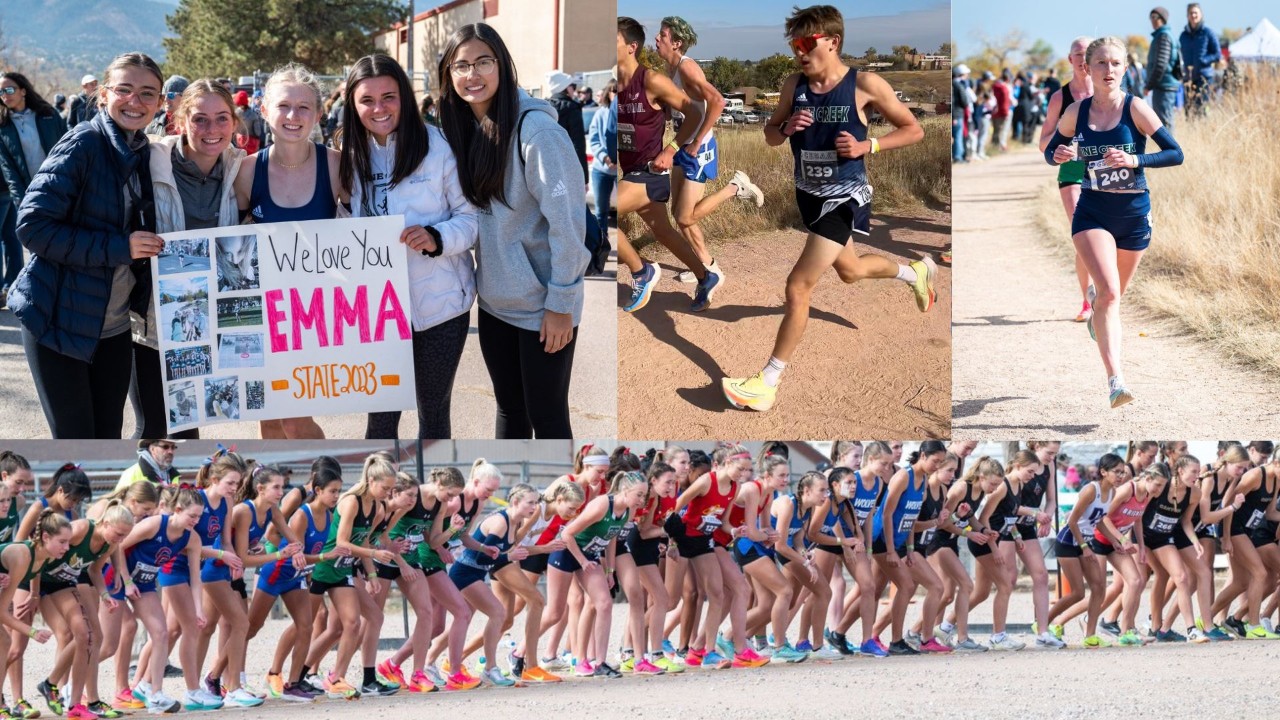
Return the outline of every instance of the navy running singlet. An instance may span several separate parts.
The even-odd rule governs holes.
[[[1143,168],[1114,168],[1104,167],[1103,154],[1114,146],[1129,154],[1140,155],[1144,153],[1147,137],[1137,128],[1131,113],[1132,95],[1125,95],[1120,119],[1116,126],[1108,130],[1096,131],[1089,128],[1088,119],[1093,97],[1080,100],[1074,142],[1078,143],[1078,157],[1085,165],[1086,171],[1082,186],[1085,191],[1120,193],[1144,193],[1148,190]]]
[[[287,208],[278,206],[271,198],[268,166],[270,149],[265,149],[257,154],[255,172],[250,195],[250,210],[255,222],[264,223],[332,219],[336,217],[337,207],[336,199],[332,195],[327,154],[323,145],[315,144],[316,175],[315,188],[309,203],[299,207]]]
[[[851,159],[838,157],[835,147],[840,132],[848,132],[860,141],[867,141],[867,128],[859,118],[856,100],[856,80],[858,71],[850,68],[843,79],[829,92],[821,94],[813,90],[806,76],[801,75],[796,85],[793,98],[793,111],[808,110],[813,113],[813,124],[791,136],[790,145],[794,160],[795,181],[798,190],[822,198],[854,198],[859,205],[868,205],[873,189],[867,182],[864,158]]]

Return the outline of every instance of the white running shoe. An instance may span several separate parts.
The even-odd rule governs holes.
[[[989,643],[989,647],[993,650],[998,651],[1015,651],[1023,649],[1026,644],[1016,640],[1006,633],[1001,639],[997,640],[993,636]]]
[[[752,182],[749,176],[745,173],[741,171],[735,171],[734,176],[730,182],[738,187],[735,198],[750,200],[754,202],[757,208],[762,207],[764,203],[764,195],[760,188]]]
[[[691,270],[686,270],[677,275],[678,281],[684,284],[697,284],[697,278]],[[712,263],[706,269],[719,275],[723,278],[724,274],[718,265],[717,261],[713,259]]]
[[[243,688],[239,688],[226,695],[225,700],[227,704],[247,708],[252,707],[256,707],[263,704],[263,699],[254,695]]]
[[[147,709],[149,714],[163,714],[176,713],[181,708],[181,704],[176,700],[167,696],[163,691],[154,691],[149,696],[147,703]]]
[[[814,659],[825,661],[834,661],[841,660],[844,656],[839,653],[835,648],[828,644],[824,644],[821,648],[811,654]]]
[[[1066,647],[1066,643],[1059,639],[1050,632],[1044,632],[1035,639],[1035,647],[1042,649],[1061,649]]]

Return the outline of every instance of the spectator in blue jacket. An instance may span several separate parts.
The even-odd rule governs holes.
[[[1187,116],[1204,115],[1204,105],[1212,100],[1215,73],[1214,64],[1222,58],[1219,42],[1214,33],[1204,24],[1202,12],[1199,3],[1189,3],[1187,10],[1188,24],[1181,34],[1179,43],[1183,62],[1186,68],[1182,82],[1187,84]]]
[[[591,172],[591,184],[598,226],[601,232],[607,232],[610,202],[617,175],[617,109],[616,96],[618,88],[616,80],[612,80],[602,88],[600,107],[592,117],[587,139],[588,151],[592,155]]]
[[[1163,7],[1155,7],[1149,15],[1153,30],[1148,53],[1145,83],[1145,90],[1152,93],[1152,107],[1162,124],[1172,133],[1174,128],[1174,116],[1178,92],[1180,85],[1178,78],[1182,75],[1178,46],[1173,40],[1171,30],[1168,25],[1169,11]]]
[[[3,241],[3,273],[0,277],[0,308],[4,305],[9,288],[16,279],[24,263],[22,247],[16,236],[17,207],[24,195],[33,175],[39,168],[51,148],[66,131],[65,122],[53,107],[39,95],[26,77],[18,72],[0,73],[0,170],[5,182],[0,188],[0,237]]]
[[[55,145],[27,189],[18,213],[17,234],[32,256],[10,291],[10,305],[23,326],[23,344],[38,395],[54,438],[120,438],[132,367],[131,308],[145,316],[150,297],[150,258],[160,253],[163,241],[156,233],[148,141],[143,131],[159,107],[163,80],[156,62],[139,52],[118,56],[107,68],[101,95],[104,109],[90,121],[79,124]]]

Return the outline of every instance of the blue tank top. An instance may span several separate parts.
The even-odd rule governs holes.
[[[161,515],[159,529],[156,535],[129,548],[126,554],[126,564],[130,575],[136,584],[146,585],[154,582],[162,567],[173,564],[174,557],[182,557],[185,564],[184,552],[192,531],[187,530],[175,541],[169,541],[167,533],[167,526],[171,516]]]
[[[45,497],[41,496],[39,499],[41,503],[43,509],[49,509],[49,500]],[[72,511],[68,510],[63,513],[65,517],[69,520],[75,520],[74,515]]]
[[[807,510],[802,516],[798,511],[799,505],[798,499],[793,493],[789,498],[793,507],[793,513],[786,531],[786,543],[792,548],[800,552],[803,548],[797,548],[795,544],[796,537],[800,535],[805,526],[812,511],[812,509]],[[777,527],[777,515],[772,515],[773,519],[774,529],[780,533],[783,529]]]
[[[892,516],[893,548],[904,544],[921,509],[925,491],[925,482],[916,483],[913,466],[907,466],[908,484],[902,493]],[[881,502],[877,508],[873,523],[873,538],[880,538],[884,531],[884,512],[885,502]]]
[[[503,517],[505,526],[502,534],[494,538],[487,536],[479,526],[473,531],[472,538],[483,545],[496,547],[500,550],[499,560],[503,557],[512,545],[510,538],[510,519],[508,513],[504,510],[497,513]],[[472,567],[485,569],[492,568],[498,560],[471,548],[466,548],[457,559],[458,563]],[[607,516],[612,516],[612,499],[610,499],[610,510]]]
[[[225,525],[230,503],[224,497],[219,508],[215,509],[210,505],[205,489],[196,490],[204,504],[204,510],[199,520],[193,528],[204,546],[213,546],[215,539],[219,538]],[[188,562],[185,555],[179,555],[174,557],[162,567],[162,572],[167,575],[182,574],[189,574]]]
[[[792,135],[790,141],[794,162],[794,172],[797,189],[815,196],[827,198],[855,198],[860,206],[868,204],[871,196],[863,158],[852,159],[837,157],[836,140],[841,132],[848,132],[861,142],[867,140],[867,128],[858,117],[856,98],[857,70],[850,68],[841,82],[829,92],[820,95],[811,88],[808,78],[802,74],[797,82],[792,100],[794,111],[807,109],[813,113],[814,121],[809,127]]]
[[[314,515],[309,505],[304,504],[299,508],[307,517],[307,526],[304,533],[302,554],[317,555],[322,551],[328,535],[328,523],[332,521],[332,511],[326,511],[327,520],[325,528],[321,529],[316,526]],[[267,577],[267,582],[272,584],[283,583],[290,581],[297,577],[298,573],[291,559],[282,559],[266,564],[261,572]],[[303,575],[309,573],[312,566],[308,565],[303,571]]]
[[[247,555],[263,554],[264,550],[262,539],[271,521],[272,514],[276,508],[268,508],[266,520],[262,524],[258,522],[255,503],[251,500],[246,500],[242,503],[248,506],[250,513],[250,519],[251,523],[248,529],[248,542]],[[223,535],[219,532],[213,539],[211,545],[213,549],[221,550],[225,549],[222,542]],[[217,565],[221,563],[212,559],[206,559],[205,563],[211,565]],[[224,500],[224,522],[225,520],[225,504]]]
[[[251,214],[256,222],[263,223],[333,219],[336,215],[337,207],[336,200],[332,195],[326,149],[321,145],[315,144],[316,172],[315,188],[311,199],[303,206],[292,208],[279,207],[271,198],[268,165],[270,149],[265,149],[257,154],[255,173],[250,195]]]
[[[852,500],[855,517],[859,524],[863,523],[867,517],[874,511],[879,501],[884,482],[879,477],[875,477],[876,483],[869,489],[864,488],[860,471],[855,471],[854,476],[856,487],[855,494]]]
[[[1089,128],[1088,119],[1093,97],[1079,101],[1077,132],[1073,141],[1078,144],[1078,156],[1085,165],[1085,174],[1081,190],[1114,193],[1145,193],[1148,189],[1143,168],[1103,168],[1103,156],[1108,148],[1117,147],[1130,154],[1139,155],[1144,153],[1147,138],[1136,126],[1131,113],[1132,95],[1125,95],[1120,119],[1115,127],[1104,131],[1096,131]]]

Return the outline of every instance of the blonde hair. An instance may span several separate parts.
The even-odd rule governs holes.
[[[730,442],[719,443],[712,455],[713,466],[722,467],[734,456],[745,454],[749,463],[750,455],[748,450],[742,445]]]
[[[428,481],[436,486],[441,487],[457,489],[461,489],[465,487],[466,481],[459,470],[454,466],[433,468],[429,474]]]
[[[343,494],[343,498],[351,494],[361,498],[368,493],[370,484],[388,478],[397,478],[397,472],[388,454],[384,452],[377,452],[368,456],[363,465],[360,479],[352,489]]]
[[[884,441],[871,441],[865,446],[863,459],[860,469],[867,469],[871,462],[881,457],[886,456],[892,457],[893,452],[890,446]]]
[[[131,527],[135,524],[135,518],[132,512],[124,505],[122,500],[117,499],[109,500],[99,520],[99,525],[109,525],[116,526],[125,525]]]
[[[507,499],[508,505],[513,505],[521,501],[525,498],[531,496],[537,496],[538,492],[533,486],[525,483],[519,483],[511,488],[507,495]]]
[[[13,499],[12,491],[8,484],[0,482],[0,501]]]
[[[244,476],[248,474],[248,466],[242,457],[236,453],[228,451],[219,451],[209,462],[201,466],[196,476],[196,485],[201,488],[208,488],[216,481],[220,480],[231,472],[237,472]]]
[[[1120,38],[1113,36],[1104,36],[1090,42],[1086,50],[1086,64],[1092,64],[1094,53],[1103,48],[1108,47],[1118,50],[1122,61],[1127,63],[1127,48]]]
[[[1207,467],[1201,475],[1202,478],[1214,475],[1224,466],[1228,464],[1249,464],[1251,461],[1244,447],[1238,444],[1233,444],[1228,446],[1220,458],[1217,466],[1213,467]]]
[[[609,492],[616,495],[625,492],[638,485],[648,484],[643,474],[635,471],[627,471],[625,472],[620,472],[614,475]],[[647,492],[644,502],[648,501],[648,494]]]
[[[564,478],[560,478],[555,481],[542,492],[543,500],[549,504],[564,499],[568,499],[575,503],[580,504],[584,501],[585,495],[582,487],[577,484]]]
[[[487,478],[496,478],[501,483],[503,476],[502,472],[494,465],[483,458],[477,458],[473,464],[470,475],[470,480],[478,482]]]
[[[832,465],[835,465],[842,457],[850,452],[855,448],[863,448],[862,441],[853,440],[855,441],[833,441],[829,459]]]
[[[323,98],[318,79],[314,72],[299,63],[292,62],[275,69],[266,82],[263,89],[263,102],[265,108],[268,104],[273,90],[284,84],[300,84],[309,87],[315,95],[315,111],[318,117],[322,110]]]
[[[1012,473],[1013,469],[1041,464],[1039,459],[1031,450],[1019,450],[1010,460],[1008,466],[1008,471]]]
[[[139,481],[124,487],[115,489],[103,498],[107,503],[108,508],[113,501],[159,504],[160,499],[160,493],[155,484],[149,481]]]
[[[982,477],[1003,477],[1005,473],[1005,469],[1000,462],[988,456],[982,456],[963,474],[962,481],[971,486]]]

